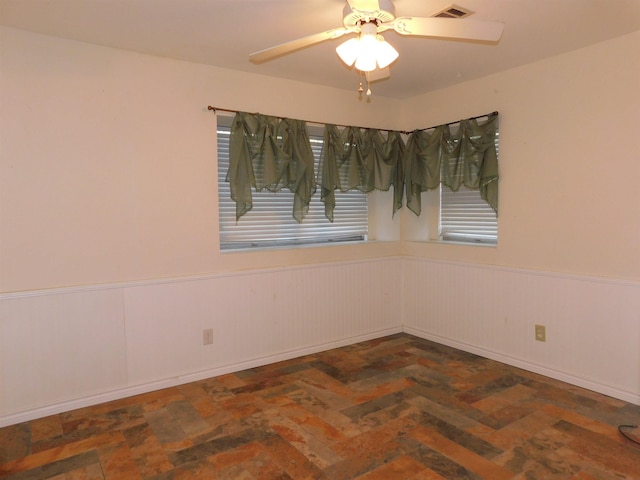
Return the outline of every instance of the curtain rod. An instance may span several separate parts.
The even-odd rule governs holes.
[[[488,117],[492,115],[498,115],[499,111],[495,111],[490,113],[467,118],[465,119],[450,122],[436,126],[428,127],[425,128],[412,130],[411,132],[406,133],[410,133],[418,131],[423,131],[437,128],[439,126],[448,126],[452,125],[457,124],[465,120],[474,120],[479,119],[484,117]]]
[[[321,122],[309,120],[304,120],[305,122],[315,124],[321,125],[328,124],[334,125],[340,127],[348,127],[364,129],[374,129],[371,127],[365,127],[349,125],[339,124],[334,123],[330,122]],[[210,106],[209,104],[208,110],[215,112],[217,111],[221,111],[233,113],[243,113],[242,111]],[[390,132],[399,130],[395,130],[385,129],[379,128],[378,130]],[[399,131],[401,133],[409,133],[411,132]]]
[[[411,131],[398,130],[382,129],[376,129],[388,132],[398,131],[403,134],[408,134],[419,131],[423,131],[432,129],[438,127],[436,126],[434,127],[429,127],[420,129],[416,129]],[[237,110],[228,109],[209,105],[207,109],[214,112],[214,114],[218,111],[222,111],[232,113],[241,113],[241,111]],[[464,119],[465,120],[473,120],[485,117],[489,117],[491,115],[497,115],[499,111],[494,111],[494,112]],[[350,127],[364,129],[373,129],[370,127],[363,127],[338,124],[332,124],[340,127]],[[313,123],[321,125],[328,122],[318,122],[316,121],[304,120],[308,123]],[[447,125],[453,125],[462,121],[463,120],[459,120],[440,125],[438,126]]]

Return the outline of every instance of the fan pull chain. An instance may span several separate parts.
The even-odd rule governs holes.
[[[362,98],[362,95],[364,91],[363,84],[363,73],[365,78],[367,88],[366,94],[367,98],[367,102],[371,102],[370,98],[372,93],[370,86],[369,77],[369,72],[367,72],[359,71],[360,80],[358,90],[358,97],[361,102]]]

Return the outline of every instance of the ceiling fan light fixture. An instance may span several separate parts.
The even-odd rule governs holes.
[[[385,41],[384,38],[376,33],[376,25],[372,23],[362,25],[362,30],[359,37],[350,39],[337,47],[336,51],[341,60],[350,68],[355,62],[355,67],[359,70],[365,72],[373,71],[377,68],[384,68],[397,59],[399,55],[395,48]]]

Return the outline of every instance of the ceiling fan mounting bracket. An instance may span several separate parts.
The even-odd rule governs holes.
[[[363,19],[358,21],[357,24],[357,25],[361,27],[366,24],[372,24],[376,26],[380,25],[380,20],[379,20],[375,18],[367,20]]]
[[[363,24],[373,22],[378,26],[385,23],[389,23],[395,21],[395,8],[391,0],[379,0],[379,8],[374,11],[359,10],[348,3],[345,6],[343,12],[343,23],[346,28],[358,28]]]

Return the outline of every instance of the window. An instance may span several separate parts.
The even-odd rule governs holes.
[[[292,216],[293,204],[293,194],[286,189],[276,193],[265,190],[261,192],[253,191],[253,208],[237,222],[235,216],[235,203],[230,197],[229,184],[225,180],[229,164],[229,146],[231,117],[218,115],[218,169],[220,248],[224,250],[277,247],[310,244],[362,241],[367,239],[368,225],[367,194],[358,191],[336,192],[336,204],[333,223],[326,219],[318,188],[312,199],[309,210],[302,223],[298,223]],[[323,145],[322,128],[310,128],[310,139],[317,167]]]
[[[482,198],[478,190],[472,190],[462,187],[458,191],[454,192],[449,188],[443,185],[440,192],[440,237],[441,241],[472,243],[496,245],[498,236],[497,214]],[[498,152],[500,134],[496,133],[496,152]]]
[[[471,190],[461,187],[456,193],[445,186],[441,186],[440,236],[443,241],[476,243],[497,245],[497,217],[495,211],[481,198],[479,190]]]

